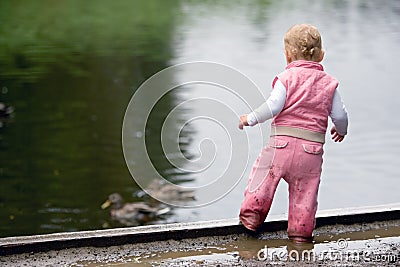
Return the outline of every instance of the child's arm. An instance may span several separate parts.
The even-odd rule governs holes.
[[[336,90],[333,97],[332,104],[332,109],[330,115],[331,118],[334,125],[331,130],[332,139],[336,142],[342,142],[344,138],[347,133],[348,123],[348,118],[347,111],[343,102],[342,101],[340,94],[338,90]]]
[[[262,123],[272,118],[281,112],[285,104],[286,98],[286,89],[284,85],[278,79],[267,101],[251,113],[246,115],[242,115],[240,118],[239,129],[243,129],[244,126],[253,126],[259,123]]]
[[[332,140],[333,138],[334,142],[342,142],[344,139],[345,135],[343,135],[339,134],[335,128],[336,127],[332,127],[331,130]]]
[[[249,115],[242,115],[240,118],[239,125],[239,129],[242,130],[244,126],[249,126],[248,122],[247,121],[247,116]]]

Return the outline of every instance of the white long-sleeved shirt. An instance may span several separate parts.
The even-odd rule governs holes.
[[[250,126],[254,126],[258,123],[262,123],[274,117],[280,113],[284,107],[286,100],[286,88],[280,80],[278,79],[275,84],[273,89],[267,101],[251,113],[247,115],[247,121]],[[332,103],[332,108],[329,116],[331,117],[332,121],[335,126],[336,130],[339,134],[343,136],[347,134],[348,120],[347,111],[339,93],[338,89],[336,89],[333,96]]]

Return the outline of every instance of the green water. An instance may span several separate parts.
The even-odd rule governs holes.
[[[111,192],[119,192],[129,198],[138,189],[130,175],[124,161],[121,145],[121,128],[125,109],[134,91],[145,79],[167,66],[170,58],[173,27],[179,17],[177,13],[178,2],[172,1],[1,1],[0,6],[0,86],[2,90],[0,101],[11,105],[15,108],[14,117],[6,120],[0,131],[0,235],[5,236],[101,228],[105,222],[112,223],[107,212],[100,210],[99,206]],[[168,109],[171,98],[165,97],[160,108]],[[150,150],[158,150],[157,142],[150,137]],[[157,129],[159,122],[155,121],[147,127]]]

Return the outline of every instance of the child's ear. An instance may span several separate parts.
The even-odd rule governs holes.
[[[318,62],[321,62],[323,60],[325,53],[324,49],[323,51],[322,49],[319,57]]]
[[[292,61],[289,53],[287,49],[285,49],[285,55],[287,63],[288,64],[292,62],[290,61]]]

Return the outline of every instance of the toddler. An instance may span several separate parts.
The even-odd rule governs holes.
[[[331,130],[332,139],[336,142],[342,142],[347,132],[348,121],[347,112],[337,89],[338,81],[332,76],[326,73],[320,63],[324,57],[324,52],[320,34],[315,26],[307,24],[298,24],[290,28],[284,36],[285,54],[287,63],[286,70],[276,76],[272,84],[273,89],[270,96],[265,103],[251,113],[240,117],[239,128],[246,126],[252,126],[273,118],[269,144],[262,150],[252,168],[239,216],[242,223],[248,230],[255,231],[264,221],[270,209],[275,191],[281,178],[287,182],[289,187],[289,199],[288,232],[289,238],[296,242],[310,242],[315,225],[315,216],[317,208],[317,198],[323,159],[323,146],[328,123],[328,116],[330,116],[334,125]]]

